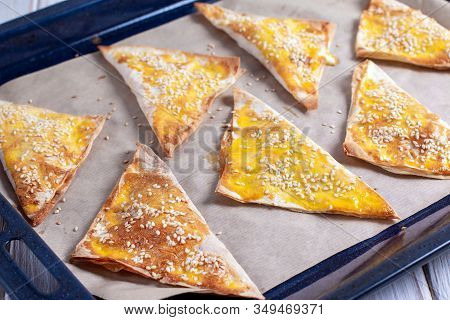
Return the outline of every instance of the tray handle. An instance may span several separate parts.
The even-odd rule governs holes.
[[[5,230],[0,231],[0,284],[12,299],[74,299],[78,300],[85,299],[93,299],[92,295],[88,291],[65,265],[53,252],[25,220],[19,212],[0,194],[0,215],[6,223]],[[6,248],[7,244],[14,240],[22,240],[40,261],[46,269],[53,277],[57,283],[57,289],[50,293],[44,293],[34,286],[31,279],[23,272],[10,255]]]

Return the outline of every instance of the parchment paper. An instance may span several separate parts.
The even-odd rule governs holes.
[[[114,273],[92,265],[76,266],[68,263],[68,257],[84,234],[124,169],[123,160],[130,158],[139,137],[148,145],[152,135],[148,125],[139,128],[138,123],[147,124],[135,98],[116,71],[96,52],[8,82],[0,88],[0,99],[23,103],[31,99],[34,105],[42,106],[58,111],[76,114],[104,114],[117,108],[97,139],[88,158],[81,167],[66,194],[61,213],[49,216],[36,230],[48,244],[93,294],[108,299],[152,299],[168,297],[191,289],[169,287],[125,272]],[[321,83],[319,110],[306,113],[297,106],[294,100],[257,61],[243,50],[223,32],[215,29],[199,14],[185,17],[127,39],[120,43],[149,45],[205,53],[209,44],[213,44],[216,55],[235,55],[241,57],[242,65],[248,71],[236,85],[254,94],[286,116],[339,161],[374,187],[389,201],[403,219],[447,195],[450,190],[450,182],[392,174],[354,158],[346,157],[342,151],[347,113],[350,103],[350,88],[352,72],[357,62],[353,49],[359,18],[368,1],[317,0],[313,1],[283,0],[223,1],[225,7],[255,14],[328,20],[337,23],[337,32],[331,50],[341,60],[337,67],[326,67]],[[214,231],[223,233],[219,236],[263,293],[264,292],[332,255],[387,228],[393,223],[336,216],[298,213],[263,206],[242,204],[214,193],[218,177],[215,160],[223,130],[221,121],[229,119],[233,101],[229,90],[217,99],[211,110],[215,116],[214,120],[207,118],[202,125],[175,153],[174,158],[168,161],[179,181]],[[450,85],[449,73],[402,64],[376,61],[398,84],[448,122],[449,118]],[[421,1],[410,0],[405,2],[428,13],[440,7],[432,16],[449,29],[450,5],[443,0]],[[1,192],[14,202],[18,201],[2,169]],[[334,135],[321,123],[332,124],[336,127]],[[156,152],[160,153],[157,143],[153,143]],[[265,91],[274,87],[277,92]],[[72,230],[79,226],[78,233]]]

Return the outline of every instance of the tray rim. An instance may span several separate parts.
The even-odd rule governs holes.
[[[376,235],[339,252],[298,274],[264,293],[267,299],[283,299],[332,273],[366,252],[372,247],[400,233],[404,227],[409,227],[442,209],[450,206],[450,194],[440,200],[407,218],[385,229]],[[421,264],[447,249],[450,242],[450,226],[442,227],[443,234],[438,237],[437,232],[428,235],[421,241],[413,245],[419,247],[431,248],[427,251],[417,250],[400,259],[402,268],[396,271],[388,270],[376,270],[378,276],[375,282],[357,286],[348,286],[346,292],[341,289],[346,286],[345,282],[323,297],[329,299],[356,299],[380,286],[387,284],[407,269]],[[161,7],[154,11],[150,11],[129,21],[122,21],[96,33],[107,43],[113,43],[144,30],[148,30],[157,26],[194,12],[192,4],[199,0],[168,0],[160,1]],[[34,12],[0,25],[0,44],[9,37],[14,36],[26,35],[28,31],[35,31],[39,28],[29,21],[44,23],[49,20],[56,21],[66,20],[78,12],[84,10],[93,10],[101,4],[118,2],[115,0],[68,0]],[[72,51],[62,44],[55,48],[50,48],[45,52],[23,59],[21,70],[15,66],[9,67],[5,77],[0,77],[0,85],[26,74],[46,68],[74,57],[73,52],[87,54],[97,50],[96,45],[91,42],[93,34],[86,34],[85,36],[70,43]],[[26,232],[28,237],[41,239],[34,230],[30,228]],[[0,76],[5,68],[0,65]],[[400,254],[410,246],[396,252]],[[11,206],[11,210],[18,212]],[[25,68],[29,72],[24,73]],[[47,245],[41,240],[42,244]]]

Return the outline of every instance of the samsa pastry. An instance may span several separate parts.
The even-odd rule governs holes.
[[[325,65],[336,65],[339,61],[328,51],[335,33],[336,26],[330,22],[288,18],[279,18],[265,17],[241,13],[217,6],[204,3],[196,3],[196,8],[216,27],[224,31],[229,35],[244,49],[254,56],[265,66],[293,97],[308,109],[318,109],[318,94],[319,84]]]
[[[166,49],[160,49],[143,46],[120,46],[108,47],[100,46],[99,48],[105,57],[120,73],[135,95],[141,108],[154,132],[164,152],[168,157],[172,157],[174,150],[196,130],[207,113],[215,98],[233,84],[241,74],[239,57],[224,57],[205,55]]]
[[[344,144],[344,151],[348,155],[360,158],[394,173],[415,175],[439,179],[450,179],[450,132],[448,124],[437,115],[433,113],[395,83],[384,71],[371,61],[367,60],[355,69],[352,82],[352,100],[347,125],[347,132]]]
[[[178,182],[166,164],[156,156],[150,148],[139,143],[132,162],[128,166],[93,222],[86,235],[76,248],[72,256],[73,261],[81,260],[101,265],[112,271],[125,270],[167,284],[201,289],[223,295],[229,295],[260,299],[264,298],[255,285],[219,239],[212,233],[202,216]]]
[[[228,197],[244,203],[257,203],[310,213],[324,213],[348,215],[363,218],[392,219],[399,217],[384,199],[355,175],[342,166],[329,154],[306,136],[295,126],[267,105],[245,91],[234,89],[235,106],[231,127],[223,136],[220,160],[222,173],[216,191]]]
[[[66,191],[80,166],[89,153],[95,139],[101,130],[105,121],[105,116],[79,116],[54,112],[50,110],[27,105],[20,105],[0,100],[0,148],[3,165],[14,188],[24,214],[33,226],[37,226],[47,217]]]
[[[402,3],[392,0],[371,0],[368,10],[363,11],[361,18],[356,40],[356,53],[358,57],[373,58],[378,59],[399,61],[425,67],[439,69],[450,69],[450,31],[441,25],[432,18],[425,15],[420,10],[415,10]]]

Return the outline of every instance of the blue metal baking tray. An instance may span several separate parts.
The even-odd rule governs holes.
[[[97,50],[98,43],[109,44],[194,12],[193,0],[69,0],[0,25],[0,85],[15,78]],[[441,200],[374,236],[334,255],[264,293],[267,299],[301,298],[358,299],[373,289],[387,283],[410,268],[422,264],[447,249],[450,242],[450,194]],[[15,209],[0,194],[0,219],[4,220],[4,230],[0,232],[0,284],[13,299],[93,299],[91,295]],[[5,247],[11,240],[23,240],[58,283],[57,289],[50,293],[42,293],[12,259]],[[173,298],[208,298],[204,295],[184,294]],[[400,240],[403,245],[395,244]],[[377,257],[382,251],[382,258]]]

